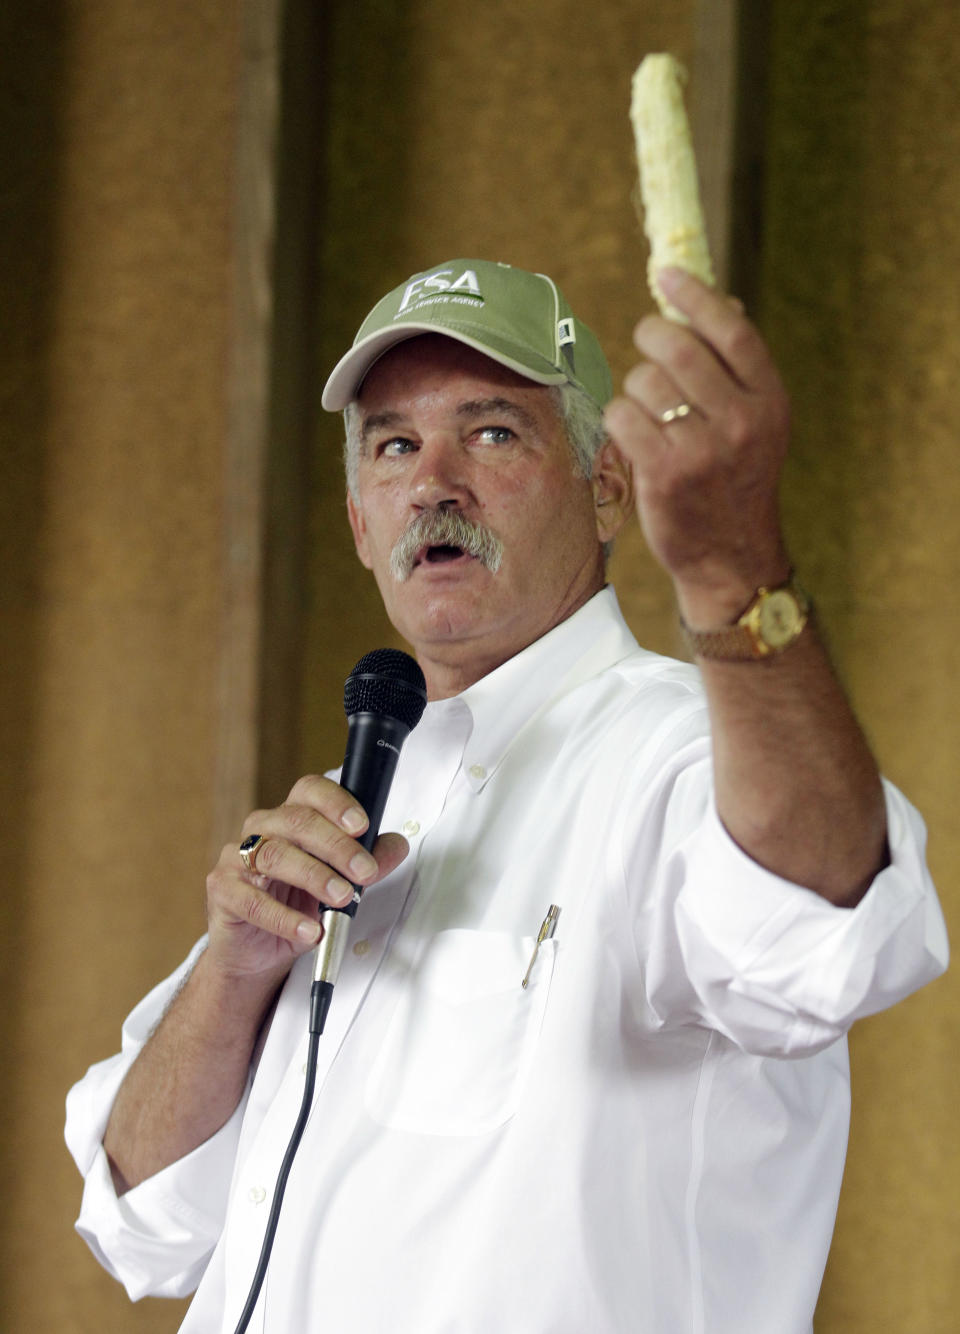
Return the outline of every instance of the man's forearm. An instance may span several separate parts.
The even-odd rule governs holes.
[[[725,828],[750,857],[789,881],[808,887],[834,903],[853,907],[885,863],[887,846],[884,798],[876,764],[813,626],[807,626],[799,640],[781,655],[761,662],[699,662],[711,710],[717,807]]]
[[[241,979],[222,975],[204,953],[128,1073],[116,1097],[103,1140],[118,1194],[127,1190],[202,1144],[227,1122],[242,1097],[259,1032],[282,979],[276,975]]]

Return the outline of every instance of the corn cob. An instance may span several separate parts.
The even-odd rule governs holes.
[[[667,301],[656,280],[657,273],[667,265],[683,268],[713,286],[714,278],[706,237],[698,186],[696,165],[682,93],[687,71],[671,54],[653,54],[646,56],[634,74],[632,86],[631,119],[636,145],[645,232],[651,245],[647,272],[649,287],[663,315],[686,324],[686,318]]]

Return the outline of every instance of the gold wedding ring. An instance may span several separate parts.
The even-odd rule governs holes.
[[[661,425],[667,425],[685,418],[691,414],[693,410],[692,406],[686,402],[681,402],[674,407],[667,409],[659,414],[658,419]]]

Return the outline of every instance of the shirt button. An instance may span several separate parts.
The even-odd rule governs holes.
[[[469,773],[471,777],[477,780],[481,780],[485,778],[487,774],[486,770],[482,765],[476,764],[470,767]]]
[[[420,824],[415,820],[407,820],[402,827],[402,832],[406,835],[410,837],[414,836],[420,832]]]
[[[266,1189],[262,1186],[258,1185],[250,1188],[248,1195],[250,1202],[256,1205],[262,1203],[266,1197]]]
[[[366,939],[361,939],[354,943],[352,947],[353,954],[358,957],[362,957],[370,950],[370,942]]]

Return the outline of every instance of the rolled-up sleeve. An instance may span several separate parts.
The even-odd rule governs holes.
[[[663,896],[657,916],[659,941],[648,974],[648,993],[655,1010],[712,1026],[752,1055],[807,1056],[841,1037],[855,1020],[894,1004],[944,971],[949,957],[945,924],[925,860],[926,831],[921,816],[898,790],[885,781],[890,861],[855,908],[836,907],[814,892],[781,879],[752,861],[729,836],[717,815],[711,789],[690,776],[678,786],[690,832],[667,852]]]
[[[212,1137],[183,1158],[118,1197],[101,1142],[116,1094],[127,1072],[204,946],[200,941],[182,966],[141,1001],[124,1023],[122,1050],[118,1055],[92,1066],[67,1095],[66,1143],[86,1183],[76,1228],[102,1265],[123,1284],[132,1300],[146,1295],[184,1297],[196,1288],[223,1227],[245,1102],[241,1102],[227,1123]]]

